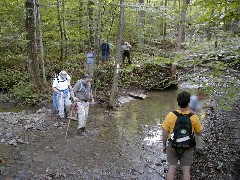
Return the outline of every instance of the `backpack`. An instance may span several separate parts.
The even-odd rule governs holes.
[[[194,113],[184,114],[178,113],[177,111],[173,111],[173,112],[177,117],[177,118],[173,132],[169,140],[169,144],[171,147],[178,148],[194,148],[196,145],[194,134],[192,131],[192,124],[190,118],[193,114]]]

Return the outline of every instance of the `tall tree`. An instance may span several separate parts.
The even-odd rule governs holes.
[[[167,30],[167,24],[166,20],[167,22],[166,18],[167,12],[166,12],[168,1],[169,0],[164,0],[164,5],[165,9],[164,13],[165,12],[163,20],[164,20],[163,27],[163,35],[166,36]]]
[[[98,9],[96,26],[94,44],[94,56],[96,57],[94,57],[97,61],[97,62],[99,61],[98,56],[95,55],[99,54],[100,38],[99,31],[100,27],[98,26],[100,26],[101,14],[101,8],[100,10],[101,4],[101,0],[98,0]]]
[[[63,61],[64,53],[64,32],[62,24],[62,19],[60,7],[60,2],[61,4],[60,0],[57,0],[57,6],[58,18],[58,22],[60,33],[61,42],[60,53],[61,51],[60,55],[60,59],[61,63]]]
[[[119,76],[119,71],[121,59],[122,56],[121,51],[121,44],[123,39],[124,25],[125,19],[124,21],[125,7],[125,0],[120,0],[120,12],[119,29],[117,41],[116,53],[115,66],[113,80],[111,92],[109,103],[109,106],[112,107],[113,107],[115,99],[115,98],[117,91]]]
[[[180,18],[179,24],[178,35],[177,45],[176,49],[178,52],[181,48],[181,43],[184,42],[185,38],[185,28],[186,14],[188,6],[190,2],[190,0],[183,0],[182,11]]]
[[[139,35],[138,39],[138,43],[142,45],[144,44],[144,33],[143,29],[144,23],[144,9],[143,11],[141,7],[145,6],[144,5],[144,0],[138,0],[139,6],[140,6],[140,10],[138,12],[138,31],[139,29],[138,33]]]
[[[40,15],[40,10],[38,2],[38,0],[36,0],[37,8],[37,16],[39,28],[39,37],[40,49],[40,53],[42,65],[42,69],[43,83],[46,84],[46,78],[45,67],[44,56],[43,41],[42,25]]]
[[[42,85],[39,70],[38,58],[37,51],[37,46],[36,27],[36,4],[35,0],[26,0],[25,4],[26,8],[26,26],[28,45],[28,69],[30,77],[33,83],[38,86],[40,90],[42,89]]]
[[[64,43],[63,42],[65,49],[65,59],[67,59],[68,53],[68,39],[66,31],[65,18],[65,2],[66,1],[62,0],[62,25],[63,29]]]
[[[88,19],[89,35],[89,43],[90,45],[94,44],[94,25],[93,20],[94,4],[95,4],[93,0],[88,0]]]
[[[84,5],[84,1],[83,3],[84,0],[79,0],[79,34],[82,34],[82,30],[84,29],[83,27],[83,23],[82,23],[84,20],[84,7],[83,9]],[[79,50],[79,54],[80,53],[83,51],[83,47],[84,47],[81,41],[81,36],[79,36],[79,41],[78,39],[79,43],[79,48],[80,46]]]

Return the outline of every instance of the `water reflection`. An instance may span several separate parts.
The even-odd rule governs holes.
[[[114,114],[114,119],[116,120],[117,128],[119,135],[122,141],[126,140],[131,142],[132,146],[122,146],[123,150],[129,157],[133,157],[138,158],[135,154],[141,154],[140,148],[142,145],[146,149],[150,148],[152,152],[151,155],[149,154],[150,157],[157,153],[160,157],[165,156],[162,152],[162,129],[161,125],[165,117],[169,112],[174,110],[178,107],[177,104],[177,96],[180,91],[185,90],[192,92],[195,86],[191,85],[187,86],[183,85],[181,89],[176,90],[154,91],[148,92],[148,98],[144,100],[135,99],[129,103],[124,105],[121,109]]]
[[[121,139],[122,145],[122,150],[126,156],[134,160],[133,164],[138,161],[142,152],[140,148],[148,149],[149,155],[148,153],[147,158],[154,159],[158,159],[163,156],[162,149],[162,143],[161,139],[162,133],[161,123],[162,123],[166,115],[171,111],[175,110],[177,107],[177,103],[176,98],[179,91],[177,90],[167,90],[165,91],[152,91],[147,93],[148,97],[144,100],[135,99],[129,103],[124,105],[119,111],[115,112],[113,118],[116,120],[117,130]],[[123,143],[127,141],[129,143]]]

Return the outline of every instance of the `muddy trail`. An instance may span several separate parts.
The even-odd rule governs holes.
[[[135,100],[125,105],[117,110],[109,110],[98,105],[91,106],[89,118],[87,124],[88,135],[84,137],[77,136],[77,121],[71,121],[67,137],[66,134],[68,119],[60,121],[51,109],[45,107],[38,110],[36,112],[24,111],[18,113],[8,112],[0,113],[0,179],[12,179],[16,180],[35,179],[45,180],[50,179],[141,179],[154,179],[158,180],[165,179],[168,166],[166,160],[166,155],[162,153],[161,132],[161,126],[164,116],[167,112],[176,108],[175,104],[168,103],[174,100],[178,91],[166,91],[159,95],[158,92],[151,94],[151,96],[145,100]],[[239,127],[239,115],[240,99],[233,106],[232,111],[228,112],[220,111],[214,108],[206,109],[204,118],[202,120],[204,128],[204,136],[206,144],[204,151],[206,155],[201,155],[195,154],[194,162],[191,171],[192,179],[204,179],[208,180],[213,179],[231,180],[240,179],[239,174],[240,170]],[[177,179],[181,178],[179,168],[177,174]]]

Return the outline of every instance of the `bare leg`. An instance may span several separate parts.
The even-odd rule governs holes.
[[[178,166],[174,165],[169,165],[169,167],[167,175],[167,180],[174,180],[174,179],[176,168]]]
[[[182,166],[183,176],[183,180],[190,180],[190,166]]]

